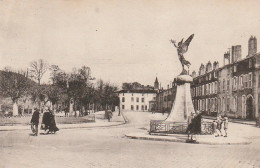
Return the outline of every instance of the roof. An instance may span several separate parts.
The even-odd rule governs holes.
[[[157,93],[157,91],[153,89],[140,89],[136,90],[138,89],[135,89],[131,90],[121,90],[116,93]]]

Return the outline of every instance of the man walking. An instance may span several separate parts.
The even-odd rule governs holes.
[[[40,114],[38,109],[35,109],[35,110],[32,116],[31,121],[31,128],[33,132],[35,135],[36,137],[38,134],[38,127]]]

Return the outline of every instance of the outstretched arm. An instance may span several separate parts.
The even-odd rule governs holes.
[[[175,43],[176,43],[174,39],[173,41],[171,38],[170,42],[171,40],[171,44],[172,42],[176,48],[178,48]]]

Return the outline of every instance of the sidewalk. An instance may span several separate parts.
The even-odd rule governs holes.
[[[251,125],[255,126],[256,125],[256,121],[252,121],[240,119],[237,119],[229,118],[229,122],[238,123],[240,124]],[[216,117],[208,116],[204,116],[203,114],[203,118],[210,119],[212,120],[217,118]]]
[[[197,135],[195,136],[199,144],[216,145],[242,145],[249,144],[251,143],[253,138],[259,138],[260,136],[260,129],[252,126],[250,125],[245,125],[234,123],[229,123],[228,137],[224,137],[222,136],[216,137],[213,135]],[[158,141],[162,141],[177,142],[186,143],[187,138],[187,134],[157,134],[149,135],[148,131],[147,130],[145,131],[139,131],[134,133],[130,133],[125,135],[127,138],[134,139],[149,140]]]
[[[121,112],[121,116],[117,116],[118,112],[114,112],[113,119],[112,117],[111,122],[108,122],[108,120],[102,117],[104,112],[97,112],[96,115],[96,121],[94,122],[83,123],[75,124],[57,124],[57,127],[60,129],[65,129],[82,128],[87,128],[100,127],[104,127],[115,126],[125,124],[125,122],[126,122],[122,113]],[[23,130],[29,130],[31,129],[30,125],[18,125],[14,126],[0,126],[0,131],[6,131]]]

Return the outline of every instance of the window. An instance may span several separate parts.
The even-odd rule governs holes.
[[[142,102],[144,102],[144,98],[142,98]],[[155,100],[155,96],[153,99]]]
[[[215,93],[217,93],[218,83],[216,80],[215,85]]]
[[[249,73],[248,76],[248,87],[250,87],[251,89],[252,85],[252,73]]]
[[[239,78],[239,88],[242,89],[243,87],[243,76],[242,74]]]
[[[229,91],[230,81],[231,80],[227,80],[227,91]]]
[[[227,106],[227,112],[229,112],[230,108],[229,104],[230,106],[230,98],[228,97],[226,102]]]
[[[247,75],[245,75],[247,74],[243,75],[243,84],[244,88],[247,88],[248,86],[248,81],[247,83],[248,79],[247,81]]]
[[[139,106],[137,104],[136,106],[136,110],[139,110]]]
[[[133,97],[133,92],[132,95]]]
[[[131,102],[134,102],[134,97],[131,97]]]
[[[139,102],[139,98],[137,96],[136,101],[137,102]]]
[[[141,106],[142,110],[144,110],[144,105]]]
[[[122,97],[122,102],[125,102],[125,97]]]
[[[124,97],[124,92],[123,95]]]
[[[225,79],[223,79],[223,89],[222,87],[224,93],[225,89]]]
[[[132,104],[131,106],[131,110],[134,110],[134,106]]]
[[[125,109],[125,107],[126,106],[122,105],[122,109]]]
[[[147,105],[145,105],[145,110],[147,110]]]

